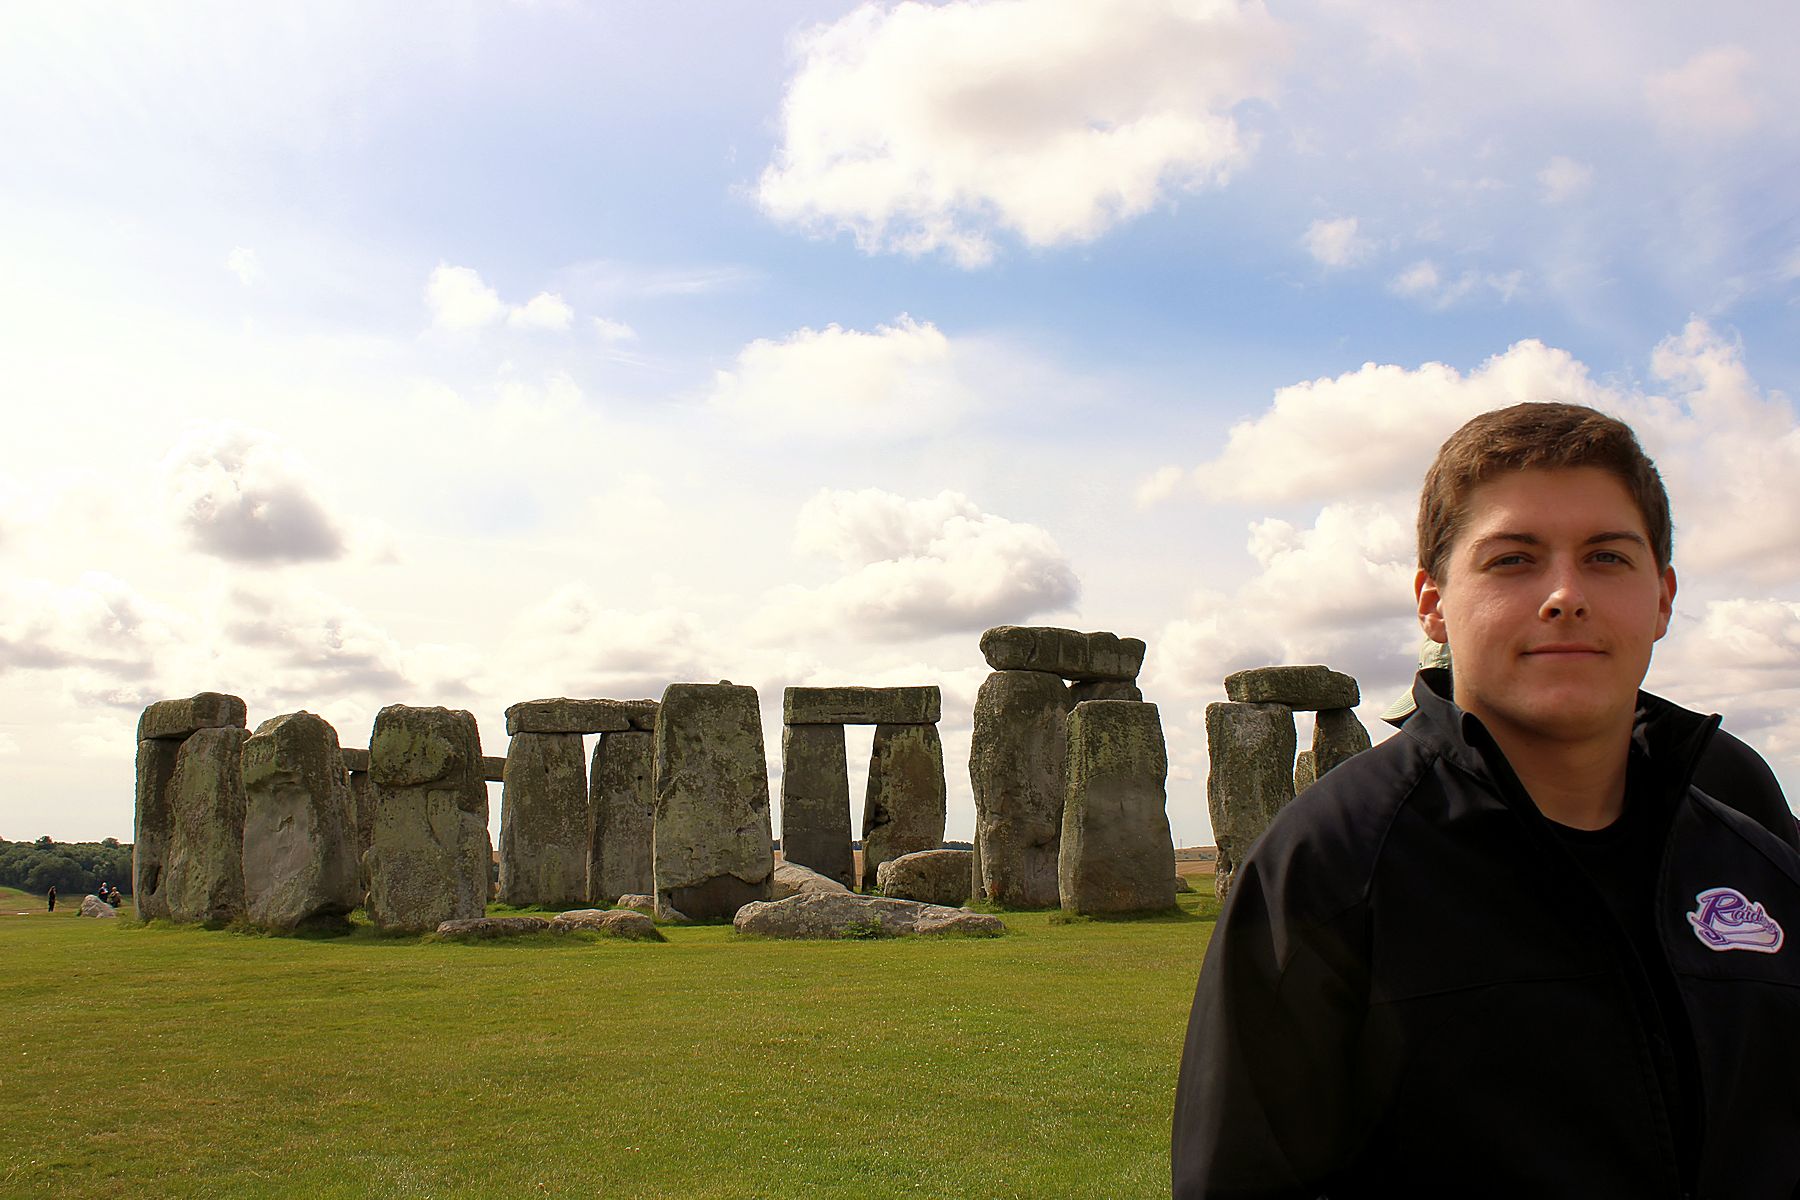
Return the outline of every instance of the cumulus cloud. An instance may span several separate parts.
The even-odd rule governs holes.
[[[1541,188],[1544,201],[1550,204],[1562,204],[1581,197],[1590,189],[1594,176],[1593,168],[1588,164],[1560,155],[1551,158],[1535,177]]]
[[[1503,302],[1510,301],[1523,283],[1523,273],[1517,270],[1500,274],[1469,269],[1454,275],[1443,274],[1431,259],[1422,259],[1406,267],[1391,281],[1390,290],[1400,296],[1419,301],[1434,309],[1447,309],[1477,294],[1492,294]]]
[[[506,305],[495,289],[485,283],[479,273],[471,268],[440,263],[429,276],[424,289],[424,298],[434,326],[450,332],[466,333],[504,320],[510,328],[559,332],[567,331],[573,323],[574,311],[559,293],[540,292],[521,304]]]
[[[1758,124],[1760,109],[1751,92],[1749,76],[1755,63],[1751,53],[1741,46],[1717,46],[1697,53],[1681,66],[1652,76],[1645,84],[1645,94],[1653,119],[1664,133],[1680,137],[1740,136],[1749,132]]]
[[[169,617],[123,581],[102,572],[88,572],[72,585],[58,585],[42,579],[13,580],[0,589],[0,675],[17,670],[79,669],[113,684],[139,682],[151,676],[155,657],[173,639]]]
[[[534,296],[523,305],[514,306],[508,314],[507,321],[511,327],[557,331],[564,331],[570,328],[573,318],[573,310],[559,294],[544,292]]]
[[[510,690],[515,699],[548,694],[624,699],[659,696],[670,682],[717,679],[722,667],[701,618],[692,611],[666,605],[622,610],[607,605],[583,584],[566,584],[520,613],[497,657],[506,674],[492,683],[503,694]]]
[[[246,286],[256,283],[263,275],[258,257],[254,250],[237,245],[229,252],[225,263],[226,269],[238,278],[240,282]]]
[[[821,331],[805,327],[780,340],[757,339],[742,349],[732,370],[717,372],[710,400],[714,407],[768,434],[795,432],[835,436],[857,433],[927,431],[970,406],[973,393],[958,378],[955,347],[935,325],[902,315],[894,323],[866,332],[829,325]]]
[[[1255,0],[1170,3],[1165,0],[1124,0],[1101,6],[1078,0],[955,0],[946,4],[862,5],[838,22],[812,30],[798,45],[800,62],[783,102],[781,146],[759,181],[758,199],[768,215],[812,229],[850,232],[865,251],[944,252],[966,268],[982,265],[994,257],[993,229],[1008,229],[1036,247],[1092,240],[1117,222],[1146,211],[1171,191],[1221,183],[1248,158],[1251,147],[1233,112],[1244,101],[1268,97],[1286,48],[1283,32]]]
[[[255,694],[273,703],[319,706],[329,702],[342,703],[347,696],[368,696],[385,703],[405,694],[408,681],[399,645],[393,637],[349,605],[315,589],[286,586],[279,589],[240,585],[231,591],[223,608],[223,634],[231,649],[226,656],[241,677],[256,680]]]
[[[1309,254],[1323,266],[1335,268],[1351,266],[1365,259],[1372,249],[1372,244],[1358,232],[1359,221],[1355,216],[1314,220],[1309,226],[1302,240]]]
[[[314,494],[301,464],[268,436],[228,425],[195,429],[165,459],[169,504],[176,521],[197,549],[223,559],[242,562],[277,563],[337,559],[345,553],[345,541],[336,521]]]
[[[637,333],[629,324],[603,317],[594,317],[593,324],[596,335],[603,342],[612,343],[637,339]]]
[[[821,491],[803,506],[796,520],[794,548],[800,554],[835,560],[844,573],[818,589],[784,588],[773,596],[763,622],[775,632],[825,625],[853,629],[865,638],[890,639],[974,630],[1072,606],[1081,588],[1072,566],[1046,530],[984,512],[966,496],[950,490],[926,499],[910,499],[874,488],[857,491]]]

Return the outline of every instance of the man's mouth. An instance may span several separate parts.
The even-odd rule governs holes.
[[[1554,643],[1531,648],[1525,652],[1525,656],[1562,657],[1572,658],[1585,657],[1597,657],[1605,652],[1593,645],[1577,643]]]

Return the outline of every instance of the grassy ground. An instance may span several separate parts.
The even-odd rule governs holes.
[[[42,898],[0,891],[0,1089],[7,1098],[0,1195],[335,1196],[872,1197],[1150,1197],[1168,1194],[1167,1134],[1179,1045],[1214,906],[1184,893],[1182,915],[1142,922],[1064,921],[1054,913],[1007,914],[1007,938],[793,943],[744,938],[721,926],[669,928],[667,945],[552,939],[466,945],[378,937],[366,928],[334,939],[279,938],[74,917],[80,897],[45,920]]]

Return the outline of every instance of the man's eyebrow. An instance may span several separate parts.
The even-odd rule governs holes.
[[[1543,544],[1543,540],[1533,533],[1525,532],[1500,531],[1480,537],[1475,544],[1479,546],[1504,542],[1536,546]],[[1583,545],[1594,545],[1622,541],[1628,542],[1648,549],[1647,540],[1640,534],[1627,530],[1597,532],[1584,540]]]
[[[1635,532],[1628,531],[1608,531],[1596,533],[1587,538],[1584,544],[1591,545],[1617,541],[1624,541],[1632,543],[1644,548],[1648,548],[1647,540],[1641,535]]]

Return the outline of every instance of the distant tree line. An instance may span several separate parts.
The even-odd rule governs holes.
[[[132,846],[110,837],[100,842],[57,843],[45,835],[34,842],[10,842],[0,837],[0,885],[42,894],[54,885],[61,895],[80,895],[92,892],[103,882],[127,894],[131,893]]]

